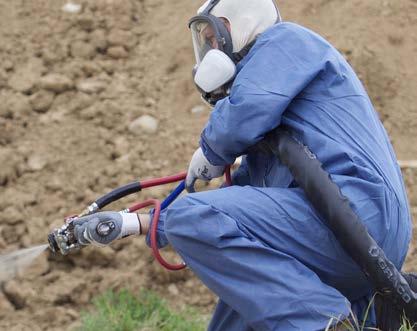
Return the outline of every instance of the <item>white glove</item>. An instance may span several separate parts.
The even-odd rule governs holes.
[[[194,185],[196,180],[200,179],[204,181],[209,181],[214,178],[217,178],[222,176],[225,170],[225,166],[215,166],[210,163],[205,156],[201,148],[198,148],[195,152],[190,162],[186,179],[186,188],[188,192],[195,192]]]
[[[79,218],[74,221],[74,234],[78,242],[82,245],[87,245],[92,244],[98,246],[104,246],[108,245],[115,240],[131,235],[141,234],[141,228],[138,216],[136,213],[128,213],[107,211],[105,212],[100,212]]]

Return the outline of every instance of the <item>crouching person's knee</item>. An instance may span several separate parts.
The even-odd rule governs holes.
[[[185,196],[172,204],[167,211],[164,227],[164,231],[167,238],[171,245],[178,250],[182,250],[190,238],[194,237],[193,233],[195,225],[196,219],[195,211],[196,205],[189,196]]]
[[[191,253],[193,250],[203,247],[221,247],[226,244],[223,239],[227,238],[240,237],[245,235],[231,216],[218,209],[210,203],[205,203],[204,196],[202,193],[197,199],[194,195],[189,195],[175,202],[167,211],[164,228],[166,236],[171,245],[179,251]]]

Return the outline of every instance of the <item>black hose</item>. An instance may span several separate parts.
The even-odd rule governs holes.
[[[140,182],[132,182],[132,183],[122,186],[104,195],[96,200],[95,203],[98,207],[98,209],[101,209],[106,206],[113,202],[118,200],[131,194],[139,192],[142,188]]]
[[[374,286],[376,290],[389,299],[400,311],[404,311],[408,318],[413,322],[417,322],[417,296],[405,278],[397,269],[370,235],[366,227],[360,220],[353,210],[348,199],[342,193],[340,189],[331,179],[329,174],[322,167],[321,163],[307,147],[298,142],[285,131],[275,130],[264,141],[267,147],[282,163],[288,167],[298,185],[303,189],[308,199],[318,213],[323,219],[347,253],[360,267]]]

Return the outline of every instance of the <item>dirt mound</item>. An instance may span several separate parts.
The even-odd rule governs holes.
[[[81,0],[63,8],[66,2],[61,0],[15,1],[0,0],[0,251],[4,252],[45,242],[49,229],[62,223],[63,217],[78,212],[102,193],[134,179],[171,174],[184,170],[192,152],[197,145],[200,132],[209,112],[193,112],[201,103],[190,78],[193,61],[193,53],[186,23],[200,3],[190,1],[134,0]],[[216,299],[187,271],[172,273],[165,272],[154,262],[146,245],[139,239],[129,239],[104,249],[90,248],[67,258],[45,254],[17,280],[5,284],[0,296],[0,328],[10,330],[64,330],[77,324],[80,310],[86,308],[93,296],[110,288],[153,288],[177,306],[193,304],[208,312]],[[417,68],[413,65],[416,54],[417,3],[413,0],[352,2],[336,0],[293,2],[279,1],[285,19],[306,25],[329,39],[344,53],[363,79],[391,136],[400,159],[411,159],[417,156],[417,145],[409,143],[416,137],[417,120],[414,100],[417,96]],[[405,169],[411,204],[417,206],[417,170]],[[144,192],[141,197],[162,197],[169,191],[165,188]],[[408,269],[415,267],[417,251],[413,246]],[[129,198],[114,207],[121,208],[132,202],[134,198]]]

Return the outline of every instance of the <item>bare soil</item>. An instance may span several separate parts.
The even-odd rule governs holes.
[[[44,243],[50,229],[61,224],[64,217],[78,212],[98,196],[117,186],[136,179],[176,173],[184,170],[198,142],[199,134],[209,114],[208,110],[196,112],[202,105],[191,79],[191,69],[194,61],[187,21],[194,13],[200,2],[181,0],[80,0],[74,2],[82,5],[80,13],[67,13],[62,10],[64,0],[0,0],[0,253]],[[399,160],[417,159],[417,65],[417,0],[411,0],[312,0],[300,1],[280,0],[279,4],[285,20],[298,22],[325,36],[348,58],[365,84],[392,140]],[[17,279],[4,284],[0,293],[0,330],[64,330],[78,326],[80,311],[90,307],[92,297],[108,289],[128,288],[134,290],[150,288],[160,293],[174,306],[193,305],[206,314],[212,309],[215,299],[189,271],[168,273],[155,263],[142,239],[131,238],[104,249],[89,248],[66,258],[46,253],[39,258],[34,265]],[[417,214],[417,169],[403,169],[415,218]],[[152,116],[159,123],[157,132],[144,129],[134,120],[144,115]],[[406,269],[417,271],[417,247],[412,244]],[[140,195],[141,199],[152,196],[162,199],[169,188],[149,190]],[[113,208],[122,208],[139,197],[125,199]],[[170,258],[176,257],[172,252],[166,252]]]

